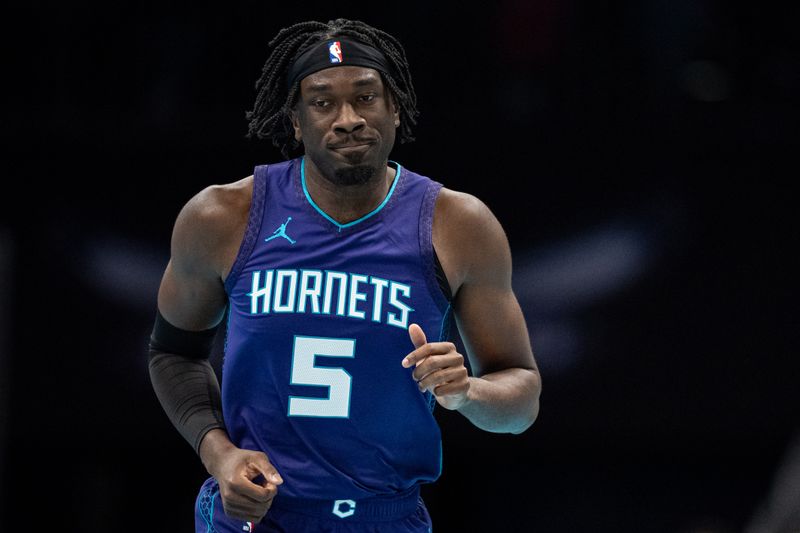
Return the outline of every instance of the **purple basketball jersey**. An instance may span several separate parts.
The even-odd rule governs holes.
[[[248,229],[225,287],[231,301],[222,376],[224,418],[231,438],[238,447],[264,451],[285,480],[279,492],[288,497],[331,499],[357,499],[396,493],[439,477],[441,466],[441,434],[432,413],[435,401],[429,393],[420,393],[410,369],[402,368],[401,361],[413,348],[407,329],[412,322],[420,325],[431,342],[445,337],[451,317],[450,307],[437,282],[431,232],[434,206],[441,184],[396,165],[396,177],[386,198],[374,211],[351,223],[339,224],[318,208],[306,190],[303,157],[284,162],[256,167]]]

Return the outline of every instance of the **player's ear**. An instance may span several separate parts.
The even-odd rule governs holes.
[[[390,104],[393,117],[394,125],[397,128],[400,124],[400,117],[399,108],[396,102],[396,99],[390,90],[389,95]]]
[[[294,131],[294,135],[295,139],[298,143],[302,142],[302,135],[298,113],[296,107],[288,110],[288,115],[291,121]]]

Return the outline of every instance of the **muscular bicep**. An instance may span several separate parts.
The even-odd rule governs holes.
[[[477,376],[510,368],[536,369],[524,314],[512,289],[512,264],[510,248],[506,235],[497,219],[483,202],[468,196],[455,203],[457,209],[450,208],[451,219],[446,228],[446,233],[451,251],[448,256],[452,271],[458,273],[459,284],[454,302],[455,316],[460,335],[464,343],[473,373]]]
[[[197,331],[210,328],[217,325],[223,317],[227,301],[220,272],[222,261],[225,255],[224,242],[217,229],[216,219],[224,215],[208,193],[201,193],[184,206],[177,218],[172,234],[170,259],[161,280],[158,295],[158,308],[166,320],[178,328]]]
[[[456,322],[467,352],[473,374],[477,376],[510,368],[536,369],[524,316],[513,291],[496,288],[465,285],[459,296],[456,305]]]
[[[180,328],[195,331],[205,330],[215,326],[220,322],[223,316],[226,304],[224,288],[220,279],[199,274],[195,272],[187,272],[173,265],[174,257],[168,264],[163,275],[158,294],[158,308],[162,315],[173,325]]]

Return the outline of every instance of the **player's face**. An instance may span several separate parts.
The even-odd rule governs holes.
[[[295,138],[303,143],[306,155],[325,178],[342,185],[364,183],[373,177],[384,176],[387,161],[395,140],[395,130],[399,122],[399,114],[393,100],[378,71],[369,68],[353,66],[342,66],[323,70],[308,76],[300,82],[300,96],[292,114]]]

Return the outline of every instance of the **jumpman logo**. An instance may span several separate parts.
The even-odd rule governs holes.
[[[291,244],[295,244],[296,241],[290,238],[286,233],[286,228],[288,224],[293,218],[289,216],[286,222],[282,224],[275,230],[273,235],[265,239],[265,242],[274,239],[278,237],[282,237],[289,241]]]

